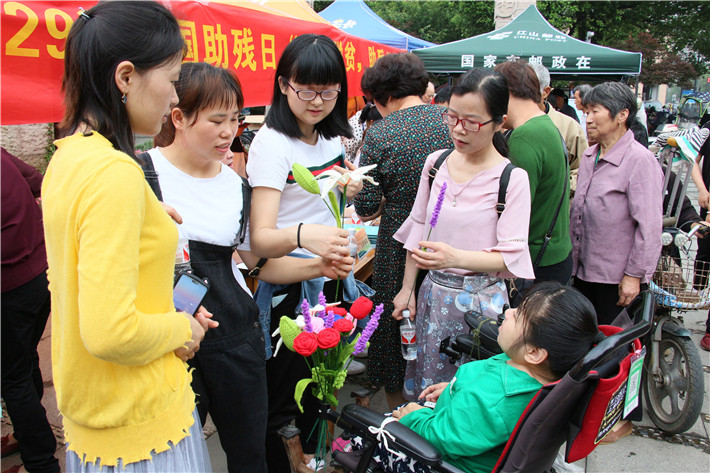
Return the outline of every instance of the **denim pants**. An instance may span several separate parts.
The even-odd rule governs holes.
[[[214,314],[212,319],[219,322],[219,327],[209,330],[194,358],[187,363],[194,368],[192,385],[197,397],[197,408],[203,425],[208,412],[217,428],[221,445],[226,454],[229,472],[259,473],[266,471],[265,445],[267,414],[266,366],[263,337],[257,305],[234,278],[231,267],[232,248],[190,241],[191,264],[194,275],[209,279],[210,287],[203,302],[204,307]]]
[[[47,276],[44,272],[20,287],[1,293],[2,369],[2,397],[4,398],[9,416],[13,423],[14,435],[19,443],[21,458],[27,470],[31,473],[54,473],[59,471],[59,464],[54,455],[56,448],[56,440],[46,416],[46,412],[41,403],[43,392],[42,376],[40,371],[37,347],[45,328],[50,311],[50,293],[48,289]]]

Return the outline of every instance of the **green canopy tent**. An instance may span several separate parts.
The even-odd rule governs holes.
[[[422,59],[428,72],[451,74],[462,73],[474,67],[486,67],[493,68],[497,64],[508,61],[522,59],[531,62],[541,62],[550,72],[554,79],[583,78],[587,80],[610,80],[625,76],[637,76],[641,70],[642,54],[618,50],[585,42],[562,33],[547,22],[534,5],[532,5],[507,25],[494,31],[466,39],[427,48],[411,51]]]

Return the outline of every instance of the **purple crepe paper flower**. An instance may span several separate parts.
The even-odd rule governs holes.
[[[332,328],[334,323],[335,317],[335,315],[333,311],[328,311],[325,320],[325,327],[328,328]]]
[[[321,318],[325,318],[326,317],[326,313],[327,301],[325,295],[321,291],[318,296],[319,304],[323,307],[322,311],[318,314]]]
[[[304,298],[301,308],[305,323],[304,330],[306,332],[313,333],[313,328],[311,323],[310,308],[308,301]]]
[[[355,345],[353,352],[354,355],[362,352],[367,347],[367,343],[377,327],[378,326],[380,317],[383,312],[384,308],[383,304],[379,304],[375,309],[370,319]]]
[[[438,196],[437,201],[434,207],[430,221],[430,228],[435,228],[438,222],[439,215],[442,207],[447,187],[447,183],[443,182]]]

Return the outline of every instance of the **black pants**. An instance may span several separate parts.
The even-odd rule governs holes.
[[[581,292],[586,297],[590,300],[595,308],[599,325],[610,325],[624,308],[617,305],[619,299],[618,284],[595,283],[584,281],[575,277],[573,286]],[[639,286],[641,291],[648,289],[648,284],[644,283]]]
[[[13,423],[14,435],[19,443],[21,458],[26,469],[31,473],[54,473],[59,471],[59,462],[54,456],[56,448],[56,440],[46,416],[46,412],[41,403],[43,392],[43,385],[37,349],[50,312],[50,297],[46,273],[42,273],[31,281],[15,289],[2,293],[1,300],[2,336],[2,396],[5,401],[8,413]]]
[[[317,445],[317,432],[310,435],[318,417],[320,401],[313,396],[310,386],[304,391],[302,398],[303,414],[299,411],[294,399],[294,390],[298,381],[312,376],[304,357],[282,346],[277,355],[267,360],[268,410],[268,417],[266,451],[268,469],[269,473],[282,473],[290,471],[288,459],[282,440],[277,432],[282,427],[295,419],[295,424],[301,431],[300,438],[303,451],[310,454],[315,452]],[[271,333],[278,328],[280,317],[285,314],[293,317],[297,306],[302,303],[300,284],[293,284],[285,291],[286,297],[275,307],[271,311]],[[335,300],[335,281],[327,281],[323,291],[329,303]],[[339,288],[342,292],[342,282]]]
[[[546,281],[557,281],[563,285],[569,285],[573,267],[573,262],[571,252],[565,259],[558,263],[546,266],[540,266],[534,269],[535,277],[535,283]]]
[[[698,248],[695,261],[695,269],[694,288],[698,290],[702,290],[706,288],[708,283],[708,273],[710,270],[710,236],[706,236],[705,238],[698,238],[697,240]],[[706,333],[710,333],[710,312],[709,310],[706,322]],[[703,220],[707,217],[708,209],[701,209],[700,215]]]
[[[209,413],[217,429],[221,445],[226,455],[229,473],[262,473],[266,471],[264,440],[266,433],[267,407],[266,366],[263,333],[258,319],[258,308],[252,297],[245,292],[233,277],[231,266],[232,248],[190,241],[191,264],[194,274],[210,280],[210,288],[203,302],[204,306],[214,314],[213,319],[220,323],[219,327],[209,330],[194,358],[188,364],[195,368],[192,374],[192,387],[196,394],[197,408],[203,425]]]

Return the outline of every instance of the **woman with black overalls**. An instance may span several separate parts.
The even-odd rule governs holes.
[[[220,324],[202,343],[199,355],[190,361],[200,417],[204,423],[207,413],[211,415],[227,458],[229,472],[266,472],[265,443],[267,408],[265,343],[257,306],[232,258],[235,247],[248,267],[264,266],[259,277],[276,284],[286,284],[323,276],[346,277],[354,262],[350,257],[334,264],[324,259],[279,258],[265,262],[250,254],[246,242],[250,190],[246,181],[220,161],[228,155],[238,126],[238,114],[243,104],[243,96],[238,79],[232,72],[203,63],[185,63],[176,86],[179,103],[173,110],[161,134],[170,144],[141,155],[148,179],[164,202],[175,209],[182,219],[181,233],[189,239],[191,267],[194,275],[209,279],[210,287],[203,304]]]

